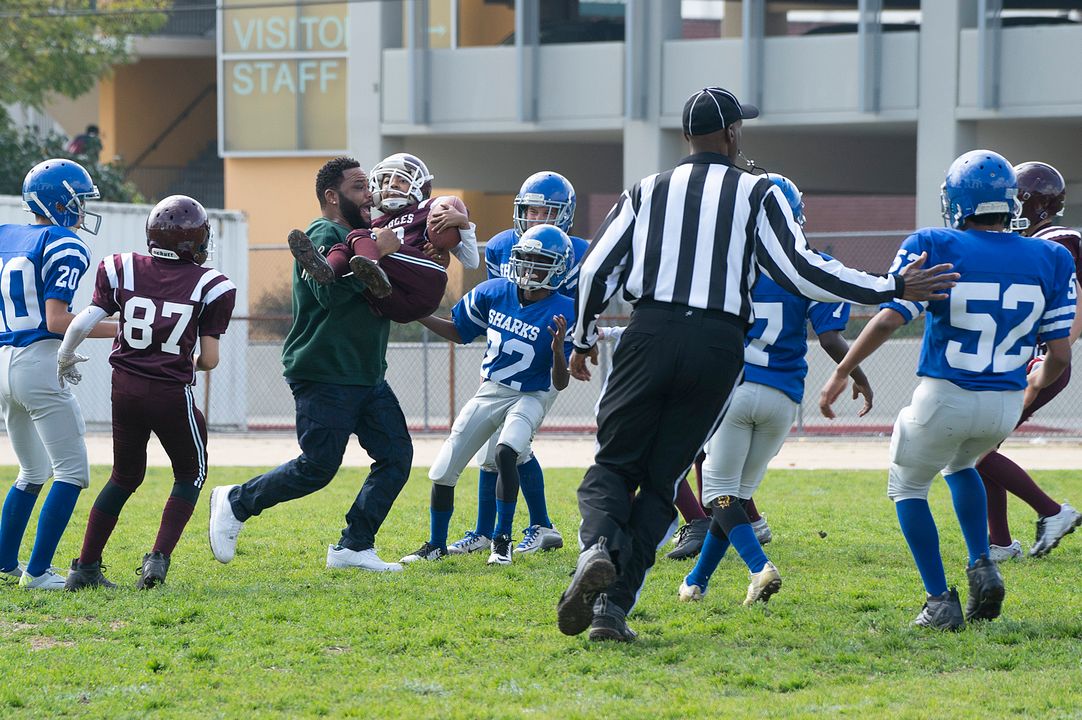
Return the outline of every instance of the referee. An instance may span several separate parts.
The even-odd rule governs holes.
[[[908,266],[902,277],[870,275],[825,258],[810,250],[785,198],[770,180],[733,167],[740,150],[742,120],[758,117],[757,107],[742,105],[728,90],[712,87],[694,93],[683,107],[682,126],[692,153],[671,170],[646,177],[624,192],[602,225],[581,264],[570,371],[578,380],[590,380],[587,358],[596,364],[597,318],[619,288],[635,309],[613,356],[612,370],[599,403],[596,457],[578,491],[581,553],[572,581],[557,605],[558,625],[563,634],[575,635],[590,627],[590,640],[632,641],[636,637],[624,618],[634,605],[659,543],[672,526],[676,487],[716,427],[742,374],[745,330],[754,319],[750,292],[760,270],[791,293],[826,302],[849,301],[870,306],[899,297],[913,301],[940,299],[958,277],[947,264],[921,270],[923,258]],[[733,503],[723,514],[723,527],[748,522],[741,504]]]

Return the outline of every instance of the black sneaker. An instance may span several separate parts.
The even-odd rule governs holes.
[[[510,565],[512,562],[512,538],[507,534],[494,537],[491,544],[491,553],[486,564],[490,565]]]
[[[975,620],[992,620],[1000,615],[1002,603],[1005,595],[1004,582],[997,565],[986,556],[982,555],[973,566],[966,569],[969,589],[965,613],[965,619],[971,622]]]
[[[335,282],[335,276],[334,271],[325,258],[316,248],[307,235],[299,229],[294,229],[289,232],[287,239],[290,251],[302,268],[320,285],[328,285]]]
[[[72,560],[71,571],[65,580],[64,591],[76,591],[93,587],[116,588],[115,584],[107,580],[103,574],[106,567],[99,562],[84,565],[79,563],[77,558]]]
[[[956,588],[951,588],[940,596],[928,596],[925,604],[913,624],[919,626],[942,630],[957,631],[964,628],[965,621]]]
[[[141,576],[136,585],[137,589],[151,589],[160,584],[164,584],[170,563],[170,556],[155,551],[144,555],[141,567],[135,571]]]
[[[448,554],[446,547],[442,547],[436,546],[426,541],[420,548],[412,553],[405,556],[398,562],[405,564],[425,560],[439,560],[443,558]]]
[[[354,276],[364,284],[366,288],[375,298],[380,299],[388,297],[392,291],[392,287],[386,273],[378,263],[364,256],[355,255],[349,259],[349,266]]]
[[[608,588],[616,580],[616,569],[605,546],[607,538],[601,537],[595,544],[581,553],[570,584],[559,600],[557,608],[558,627],[564,635],[578,635],[589,627],[594,618],[593,606],[598,594]]]
[[[606,593],[600,593],[597,597],[592,608],[594,614],[590,626],[590,631],[588,636],[591,641],[600,641],[611,640],[621,642],[631,642],[637,639],[637,634],[626,624],[626,615],[624,610],[609,600]]]
[[[677,535],[676,547],[664,557],[674,560],[681,560],[693,558],[700,553],[711,522],[711,518],[699,518],[679,528]]]

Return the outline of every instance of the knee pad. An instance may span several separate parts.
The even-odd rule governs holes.
[[[723,495],[716,498],[711,502],[712,514],[715,521],[727,536],[734,527],[743,524],[750,524],[744,506],[744,502],[734,495]]]
[[[927,500],[931,484],[935,477],[929,478],[923,483],[920,478],[915,477],[914,469],[896,464],[891,462],[888,472],[888,497],[895,502],[911,499]]]

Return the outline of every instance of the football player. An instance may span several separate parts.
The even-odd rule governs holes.
[[[553,225],[537,225],[525,231],[512,248],[510,272],[514,280],[504,277],[487,280],[470,291],[453,309],[451,320],[431,317],[420,322],[451,342],[466,344],[484,332],[488,343],[481,369],[482,382],[476,394],[462,409],[428,474],[432,481],[430,538],[419,549],[403,558],[401,563],[439,559],[446,555],[448,527],[453,510],[454,487],[464,467],[496,430],[500,428],[495,453],[498,476],[495,489],[496,518],[488,564],[511,564],[513,520],[519,489],[518,463],[560,390],[567,386],[569,379],[567,360],[572,347],[567,338],[567,321],[574,309],[574,300],[557,292],[567,275],[572,262],[572,246],[567,234]]]
[[[1059,504],[1044,492],[1021,467],[997,451],[992,451],[976,465],[987,491],[990,538],[990,559],[997,562],[1022,556],[1021,544],[1010,536],[1007,514],[1007,491],[1028,503],[1038,515],[1035,541],[1028,554],[1035,557],[1046,555],[1067,535],[1082,523],[1082,515],[1068,503]],[[1082,256],[1079,232],[1056,224],[1054,219],[1063,214],[1066,188],[1062,175],[1052,166],[1041,162],[1027,162],[1016,166],[1023,217],[1029,221],[1029,227],[1022,231],[1023,235],[1053,241],[1067,248],[1074,259],[1076,276],[1082,272]],[[1056,381],[1039,392],[1025,408],[1019,421],[1019,426],[1062,391],[1070,380],[1071,370],[1069,366]],[[1069,340],[1072,345],[1082,333],[1082,305],[1076,305],[1076,315],[1069,334]],[[1076,302],[1082,303],[1082,293]]]
[[[761,483],[770,460],[778,453],[796,418],[803,395],[807,370],[807,324],[809,320],[822,348],[835,362],[843,360],[849,347],[842,335],[851,310],[848,303],[819,303],[787,291],[763,274],[757,281],[752,292],[755,322],[746,335],[744,355],[744,379],[733,394],[730,406],[719,427],[707,444],[703,471],[702,502],[712,509],[713,518],[696,565],[679,586],[678,597],[684,601],[701,601],[711,577],[731,543],[747,565],[752,577],[744,603],[766,602],[781,587],[781,575],[768,559],[744,508]],[[790,179],[770,173],[770,178],[788,199],[795,219],[802,227],[805,221],[800,193]],[[862,394],[865,402],[859,413],[863,417],[872,407],[872,389],[859,366],[850,371],[854,381],[854,398]]]
[[[915,260],[952,264],[961,277],[946,299],[917,303],[899,300],[885,304],[861,333],[822,390],[819,406],[826,417],[834,417],[830,406],[846,387],[846,376],[905,323],[928,311],[917,374],[922,377],[909,405],[899,413],[892,436],[888,491],[928,597],[914,624],[945,630],[960,630],[967,621],[998,618],[1005,593],[1003,578],[990,558],[986,493],[975,464],[1014,429],[1028,397],[1053,383],[1070,362],[1069,331],[1074,318],[1077,292],[1073,260],[1068,250],[1054,243],[1035,241],[1012,232],[1021,211],[1016,173],[1004,157],[987,150],[974,150],[959,157],[951,165],[941,191],[946,228],[924,228],[904,240],[890,271],[896,273]],[[929,488],[940,470],[949,488],[969,556],[966,570],[969,592],[964,615],[956,589],[948,588],[939,548],[939,535],[927,499]],[[1047,344],[1047,357],[1027,383],[1026,367],[1038,342]]]
[[[489,279],[508,278],[514,280],[510,268],[512,249],[522,234],[535,225],[550,224],[569,234],[574,220],[576,201],[574,188],[564,176],[552,171],[542,171],[529,176],[523,183],[514,200],[512,227],[493,236],[486,244],[485,259]],[[562,537],[549,518],[545,493],[543,470],[528,445],[519,459],[518,469],[522,493],[530,515],[529,525],[523,532],[525,537],[513,548],[516,553],[531,553],[536,551],[557,549],[563,546]],[[494,529],[496,516],[495,493],[497,477],[496,449],[499,435],[497,431],[482,448],[477,458],[480,466],[478,485],[478,514],[475,528],[447,548],[450,554],[464,554],[488,549]],[[581,238],[569,235],[573,257],[572,263],[558,292],[574,299],[577,292],[578,264],[589,245]]]
[[[365,284],[368,303],[382,316],[399,323],[406,323],[428,316],[437,309],[446,289],[449,254],[433,247],[428,240],[428,229],[458,228],[461,242],[450,250],[469,270],[479,265],[475,228],[466,215],[444,204],[433,209],[431,195],[433,175],[418,157],[405,153],[397,153],[384,159],[373,168],[369,179],[374,205],[381,215],[371,221],[372,228],[354,229],[344,243],[333,246],[324,258],[301,230],[294,230],[289,235],[290,249],[300,264],[318,283],[327,284],[352,274]]]
[[[170,459],[175,480],[152,548],[143,556],[136,588],[149,589],[165,582],[172,554],[192,514],[207,474],[207,432],[205,420],[192,395],[197,370],[210,371],[219,363],[219,339],[228,327],[236,299],[236,286],[218,270],[202,267],[208,256],[212,231],[206,211],[199,202],[182,194],[165,198],[151,210],[146,225],[147,255],[136,253],[115,254],[103,259],[98,267],[92,303],[71,322],[57,356],[59,381],[76,384],[82,379],[76,364],[88,359],[75,353],[78,346],[101,320],[117,313],[120,323],[110,356],[112,371],[112,424],[114,459],[113,471],[91,509],[81,552],[73,562],[64,589],[72,591],[95,587],[116,587],[103,575],[102,554],[125,504],[145,479],[149,435],[156,435]]]
[[[52,558],[82,490],[89,485],[89,469],[81,410],[70,389],[59,383],[53,373],[40,370],[54,365],[61,338],[72,320],[71,301],[90,263],[90,250],[75,231],[81,229],[96,235],[102,218],[86,210],[86,201],[100,198],[92,178],[80,164],[64,159],[50,159],[36,165],[25,177],[22,188],[23,205],[35,216],[32,225],[0,224],[0,258],[4,279],[0,286],[4,308],[0,331],[0,400],[10,441],[19,461],[19,473],[7,495],[0,518],[0,574],[29,589],[62,590],[65,578],[51,567]],[[28,563],[18,562],[18,553],[31,513],[45,482],[51,475],[54,481],[40,511],[35,541]],[[91,330],[92,337],[113,337],[116,332],[116,322],[104,322]]]

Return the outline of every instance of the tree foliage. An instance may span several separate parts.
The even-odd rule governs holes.
[[[172,3],[165,0],[0,0],[0,103],[21,103],[40,108],[52,93],[74,98],[92,89],[98,79],[108,74],[111,68],[128,60],[127,37],[153,32],[167,20],[166,13],[154,11],[168,8]]]

